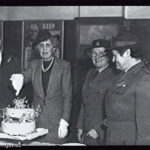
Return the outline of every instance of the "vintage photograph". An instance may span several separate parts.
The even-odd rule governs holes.
[[[43,146],[97,146],[101,147],[116,146],[137,146],[146,145],[150,146],[150,6],[80,6],[0,6],[0,146],[4,147]]]

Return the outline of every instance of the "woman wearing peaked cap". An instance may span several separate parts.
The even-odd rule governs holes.
[[[150,145],[150,91],[150,71],[146,67],[143,61],[142,46],[139,39],[135,35],[131,33],[126,32],[120,34],[113,40],[112,45],[110,49],[113,54],[113,60],[116,64],[117,69],[119,69],[123,71],[118,78],[112,85],[109,90],[107,94],[105,102],[107,121],[105,122],[107,127],[107,145]]]
[[[61,144],[66,142],[66,138],[68,133],[68,129],[70,116],[72,95],[71,72],[71,68],[69,63],[65,60],[61,60],[53,56],[53,50],[52,37],[49,31],[47,30],[40,30],[36,40],[34,44],[35,49],[39,52],[41,59],[35,60],[32,62],[30,67],[26,70],[22,72],[22,76],[24,79],[24,83],[28,83],[27,82],[32,80],[33,92],[33,105],[36,106],[40,104],[42,110],[37,123],[37,127],[39,127],[49,129],[49,133],[47,135],[37,139],[39,141],[52,143],[57,144]],[[12,76],[12,80],[14,87],[19,92],[23,84],[18,86],[16,82],[20,74],[15,74],[13,75]]]
[[[110,43],[110,42],[106,40],[102,39],[98,39],[94,41],[93,42],[93,46],[85,50],[85,54],[91,57],[93,63],[95,67],[88,72],[83,86],[82,93],[82,102],[77,127],[78,131],[77,135],[80,142],[85,144],[88,145],[103,145],[105,140],[105,131],[102,126],[102,123],[105,117],[104,112],[104,101],[105,95],[107,91],[113,80],[117,77],[113,72],[110,66],[109,65],[109,54],[107,50],[108,47],[109,49]]]

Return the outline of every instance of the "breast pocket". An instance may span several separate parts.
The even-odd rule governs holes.
[[[128,85],[124,85],[126,86],[117,86],[113,91],[112,89],[112,94],[118,95],[122,95],[127,92],[125,91],[128,89]]]

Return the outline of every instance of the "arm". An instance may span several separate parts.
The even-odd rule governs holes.
[[[63,117],[62,117],[65,121],[69,122],[71,110],[72,102],[71,103],[72,97],[72,89],[71,74],[71,67],[69,63],[65,66],[62,77],[62,83],[63,99],[64,99],[63,104]]]
[[[58,136],[59,138],[63,138],[67,136],[68,132],[68,130],[69,122],[68,124],[70,117],[71,109],[72,101],[71,103],[72,97],[72,90],[71,75],[71,68],[69,62],[64,68],[62,78],[62,84],[63,100],[63,114],[59,124],[60,124],[58,130]]]
[[[97,132],[101,139],[105,138],[104,137],[105,131],[103,127],[101,126],[103,126],[105,121],[106,121],[106,120],[105,116],[106,118],[105,114],[105,110],[106,109],[102,109],[101,113],[104,115],[104,119],[103,117],[99,117],[99,120],[98,118],[95,124],[94,123],[94,128]],[[105,108],[105,102],[107,98],[108,88],[105,93],[103,101],[102,108],[104,107]],[[112,84],[110,84],[109,87],[112,87],[110,85]]]
[[[135,92],[135,107],[136,125],[137,129],[136,134],[136,145],[150,145],[150,75],[147,75],[137,84]]]
[[[85,93],[86,86],[88,83],[89,77],[90,79],[90,75],[92,71],[93,70],[89,70],[86,76],[82,89],[82,95],[81,106],[80,110],[79,117],[77,124],[77,128],[80,129],[84,129],[85,119],[85,111],[83,101],[83,99],[87,96],[85,95],[86,91]]]
[[[22,72],[22,73],[24,77],[24,83],[26,83],[32,80],[32,73],[33,71],[32,66],[32,62],[27,69],[23,71]]]
[[[84,120],[85,116],[83,104],[81,104],[81,110],[80,108],[79,118],[77,124],[77,129],[82,129],[83,131],[84,127]]]
[[[11,61],[9,62],[9,65],[13,65],[11,66],[13,70],[13,73],[20,73],[21,72],[21,66],[20,66],[20,63],[21,62],[20,59],[17,58],[17,57],[14,56],[10,56],[11,59]],[[10,63],[12,63],[10,64]],[[8,61],[8,60],[7,61]]]

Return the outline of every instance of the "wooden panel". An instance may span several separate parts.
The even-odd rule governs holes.
[[[4,41],[3,39],[4,43],[3,42],[4,46],[4,51],[9,54],[12,54],[20,58],[21,58],[21,52],[22,36],[22,22],[20,21],[4,21],[3,25],[4,27]]]

